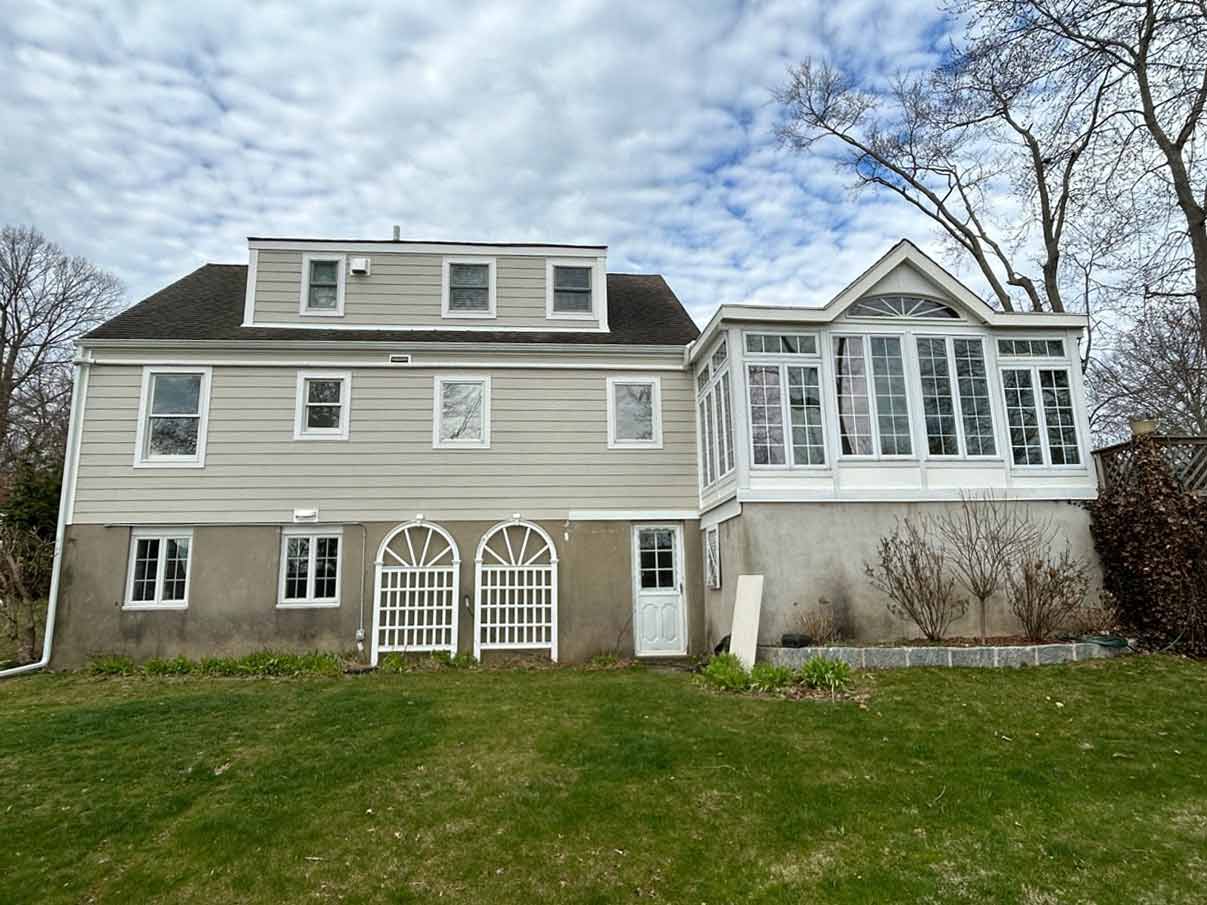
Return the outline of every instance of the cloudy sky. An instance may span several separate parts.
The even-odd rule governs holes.
[[[932,63],[950,28],[931,2],[865,0],[674,4],[661,0],[518,3],[386,3],[104,2],[46,3],[4,0],[0,32],[0,223],[32,223],[61,245],[116,272],[135,301],[206,261],[245,262],[247,235],[387,238],[396,222],[405,238],[608,243],[612,271],[662,272],[698,320],[725,302],[821,303],[904,234],[937,253],[937,235],[920,217],[888,198],[855,197],[823,153],[802,157],[777,148],[772,133],[777,113],[770,96],[790,63],[822,54],[878,79]]]

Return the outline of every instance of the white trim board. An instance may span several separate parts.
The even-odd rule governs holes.
[[[690,509],[683,510],[570,510],[567,516],[569,521],[687,521],[699,519],[699,511]]]
[[[385,368],[397,370],[436,368],[508,370],[526,369],[684,372],[684,366],[676,364],[644,364],[591,362],[497,361],[490,360],[472,361],[461,360],[443,361],[426,361],[413,359],[407,364],[391,363],[387,360],[335,360],[323,363],[325,367],[341,369],[364,369]],[[312,358],[272,359],[234,359],[206,358],[198,360],[175,358],[94,357],[87,360],[87,364],[99,366],[139,366],[157,368],[177,367],[198,369],[215,366],[242,367],[273,367],[296,368],[311,366],[315,363]]]
[[[353,251],[370,254],[427,254],[470,255],[475,253],[499,256],[519,256],[548,255],[579,258],[596,258],[606,255],[608,246],[505,245],[486,243],[409,242],[405,241],[391,242],[339,241],[288,239],[248,238],[248,249],[313,251],[317,252],[344,253]]]
[[[463,325],[439,323],[427,325],[365,324],[349,324],[273,322],[257,322],[250,326],[261,328],[303,330],[329,330],[370,332],[385,331],[402,333],[415,332],[468,332],[517,333],[609,333],[607,327],[591,326],[567,327],[563,326],[512,326],[490,325]],[[475,312],[463,316],[472,318],[487,319],[495,315]],[[454,318],[462,315],[448,315]]]
[[[254,303],[258,264],[258,250],[252,249],[249,253],[249,260],[246,279],[244,313],[242,326],[250,326],[254,321]]]

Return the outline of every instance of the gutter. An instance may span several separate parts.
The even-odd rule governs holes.
[[[74,478],[78,458],[84,399],[86,391],[89,363],[78,360],[74,363],[72,401],[64,463],[53,559],[42,655],[38,661],[0,671],[0,679],[41,669],[49,664],[51,657],[60,585],[66,522],[74,484]]]

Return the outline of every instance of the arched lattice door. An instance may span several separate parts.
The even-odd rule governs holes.
[[[459,578],[460,552],[452,536],[437,524],[416,520],[398,526],[385,537],[379,549],[375,572],[375,602],[371,651],[371,663],[376,664],[380,653],[414,651],[448,651],[455,654],[457,647]]]
[[[499,649],[548,649],[553,662],[558,658],[557,631],[557,556],[551,537],[539,526],[516,518],[496,525],[485,534],[478,546],[476,558],[476,601],[474,635],[474,656],[480,659],[482,650]]]

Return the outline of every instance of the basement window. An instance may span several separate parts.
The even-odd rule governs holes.
[[[192,546],[192,529],[136,529],[131,535],[127,588],[123,608],[130,610],[187,609]]]
[[[339,606],[340,554],[342,532],[337,529],[308,529],[288,528],[283,530],[282,541],[278,608],[335,607]]]

